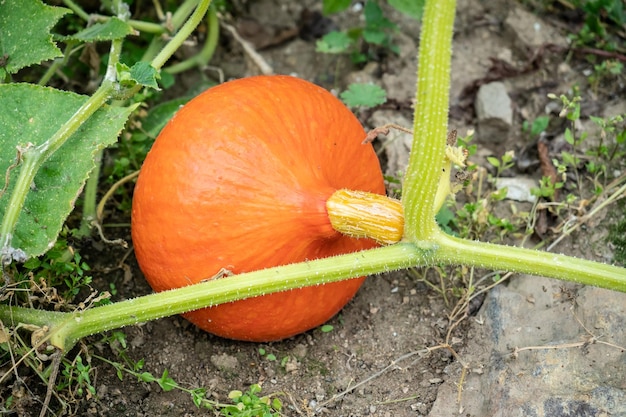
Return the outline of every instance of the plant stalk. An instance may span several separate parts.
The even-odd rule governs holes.
[[[402,200],[405,216],[405,239],[412,241],[429,241],[438,229],[435,219],[436,209],[435,201],[441,175],[449,176],[445,155],[448,115],[452,34],[456,4],[455,0],[431,0],[426,2],[423,17],[418,67],[418,74],[412,148],[409,157],[409,164],[404,179]]]
[[[460,264],[494,270],[503,270],[553,278],[604,288],[617,291],[626,292],[626,269],[620,267],[569,256],[535,250],[461,239],[439,232],[435,240],[439,248],[431,255],[439,262],[456,265]]]
[[[207,15],[207,21],[208,31],[204,46],[200,52],[186,60],[170,66],[164,69],[164,71],[170,74],[177,74],[195,67],[199,67],[201,69],[209,63],[216,49],[219,38],[219,21],[215,7],[209,7]]]
[[[66,352],[82,337],[112,329],[182,313],[205,307],[246,298],[313,285],[323,284],[371,274],[391,271],[427,263],[430,254],[409,243],[400,243],[391,246],[262,270],[225,278],[215,279],[189,286],[90,309],[71,313],[55,313],[42,315],[41,311],[25,308],[0,306],[0,321],[12,323],[29,323],[50,328],[49,343]]]
[[[191,16],[181,28],[176,35],[161,51],[152,61],[151,64],[154,68],[159,69],[163,66],[182,44],[187,39],[200,23],[205,15],[211,3],[211,0],[201,0],[194,12]]]

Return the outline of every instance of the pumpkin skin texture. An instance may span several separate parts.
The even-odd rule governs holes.
[[[326,209],[326,200],[339,188],[385,194],[385,188],[379,162],[371,145],[362,143],[366,134],[355,116],[337,99],[324,89],[306,81],[288,76],[258,76],[228,82],[205,91],[181,108],[160,133],[145,161],[135,187],[132,212],[132,236],[137,260],[149,284],[157,292],[210,279],[223,268],[235,274],[376,247],[374,240],[348,238],[332,229]],[[215,335],[244,341],[271,341],[286,338],[318,326],[334,316],[356,293],[365,278],[357,278],[340,282],[270,294],[193,311],[182,315],[197,326]],[[236,275],[223,279],[237,279]]]

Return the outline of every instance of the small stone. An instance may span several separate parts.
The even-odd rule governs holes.
[[[387,159],[387,167],[386,174],[390,176],[395,176],[402,177],[408,165],[409,154],[412,143],[412,135],[392,129],[386,137],[380,136],[384,144],[384,149]],[[411,129],[412,125],[411,121],[396,111],[386,110],[378,110],[373,113],[368,122],[373,127],[380,127],[390,123]]]
[[[507,193],[506,198],[512,200],[523,202],[529,202],[534,203],[537,197],[531,194],[531,188],[537,188],[537,183],[535,179],[520,177],[516,177],[514,178],[498,178],[495,185],[498,190],[505,188],[507,188]]]
[[[230,355],[223,353],[219,355],[212,355],[210,358],[210,362],[217,368],[224,371],[233,371],[237,369],[239,365],[238,359],[235,357]]]
[[[513,113],[511,100],[503,83],[499,82],[494,82],[482,85],[478,91],[475,102],[478,129],[477,136],[482,141],[494,143],[502,143],[507,139],[513,122]]]
[[[304,344],[300,343],[293,348],[291,352],[297,358],[301,359],[306,357],[308,350],[307,346]]]
[[[553,26],[549,25],[535,14],[529,12],[520,7],[513,7],[504,23],[505,29],[513,39],[515,45],[523,55],[530,51],[534,51],[546,44],[553,44],[563,47],[568,47],[568,42]]]

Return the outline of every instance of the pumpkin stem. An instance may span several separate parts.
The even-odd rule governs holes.
[[[403,207],[400,201],[381,195],[368,192],[341,189],[334,192],[326,203],[326,207],[331,225],[337,231],[348,236],[358,238],[370,238],[383,245],[397,243],[402,239],[404,227]]]

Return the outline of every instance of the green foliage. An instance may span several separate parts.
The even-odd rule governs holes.
[[[557,190],[563,188],[564,182],[560,181],[553,183],[551,177],[543,176],[539,182],[539,187],[533,188],[531,190],[532,195],[545,198],[551,201],[554,201]]]
[[[393,52],[398,53],[398,48],[392,42],[392,36],[393,32],[397,31],[397,26],[386,17],[385,16],[380,6],[375,1],[366,1],[364,8],[365,26],[362,33],[363,39],[368,43],[380,46]]]
[[[317,52],[332,54],[336,54],[343,53],[347,52],[352,45],[353,45],[354,41],[347,33],[343,32],[335,31],[331,31],[318,40],[316,44],[316,48]]]
[[[133,33],[133,28],[127,23],[116,17],[112,17],[103,23],[96,23],[70,36],[62,37],[65,40],[72,40],[80,42],[94,42],[118,39],[123,38]]]
[[[143,61],[139,61],[130,68],[124,64],[117,63],[118,77],[121,85],[127,88],[131,88],[138,85],[155,89],[160,89],[157,82],[160,78],[160,75],[157,70],[148,63]]]
[[[236,390],[229,393],[229,397],[235,405],[231,405],[221,408],[220,413],[222,416],[243,417],[280,417],[283,403],[277,398],[271,398],[267,396],[259,397],[258,394],[262,391],[261,386],[257,384],[252,384],[248,391],[244,393]]]
[[[68,303],[72,302],[81,290],[89,286],[92,282],[92,278],[88,273],[90,269],[89,265],[83,261],[81,255],[69,246],[66,239],[59,239],[51,249],[39,258],[32,258],[25,262],[22,269],[37,282],[43,279],[48,287],[52,287],[57,288],[62,298]]]
[[[491,156],[487,157],[487,161],[494,167],[496,168],[496,173],[495,177],[499,178],[504,171],[511,168],[515,165],[514,158],[514,154],[511,150],[503,154],[501,158]]]
[[[329,324],[326,324],[322,326],[321,325],[320,330],[324,333],[328,333],[333,331],[335,327]]]
[[[77,397],[82,397],[86,394],[87,398],[92,398],[96,396],[96,388],[93,386],[91,374],[96,372],[89,363],[84,364],[81,355],[77,355],[73,361],[63,360],[63,369],[61,373],[62,377],[56,387],[58,391],[66,390],[66,389],[73,393]]]
[[[322,10],[325,15],[336,13],[346,10],[350,5],[352,1],[350,0],[324,0],[323,3]]]
[[[143,88],[159,89],[158,81],[171,84],[171,77],[160,77],[159,69],[200,19],[208,6],[207,0],[201,2],[204,11],[197,14],[188,31],[179,30],[187,17],[174,16],[169,28],[149,22],[129,21],[128,5],[122,1],[110,2],[106,5],[117,16],[99,16],[96,23],[76,4],[70,5],[81,20],[73,15],[57,27],[66,34],[53,36],[49,30],[68,10],[44,5],[40,0],[23,0],[0,3],[0,51],[3,55],[1,80],[10,81],[10,76],[21,69],[63,55],[52,39],[65,43],[65,56],[51,63],[39,81],[42,86],[62,71],[76,82],[88,82],[74,51],[87,49],[84,45],[104,41],[111,46],[107,66],[101,68],[102,84],[91,97],[31,84],[0,84],[0,172],[5,180],[0,187],[0,253],[3,263],[26,260],[44,253],[54,242],[89,175],[99,164],[101,151],[115,143],[120,132],[144,95],[137,95],[129,105],[127,101]],[[122,39],[138,29],[146,32],[136,39],[140,43],[152,39],[155,47],[125,43],[135,52],[130,60],[126,60],[130,55],[122,52]],[[33,68],[16,74],[22,79],[31,79],[41,73],[41,69]],[[176,36],[163,48],[160,35],[170,30],[178,31]],[[192,61],[194,65],[200,65],[210,58],[212,48],[203,48],[201,60]],[[127,169],[136,168],[139,162],[122,158],[119,165]],[[85,201],[86,216],[94,212],[95,202]],[[190,11],[196,6],[192,0],[184,6]],[[118,100],[115,105],[105,106],[110,99]],[[217,31],[212,29],[211,38],[214,43]],[[143,143],[139,156],[145,155]],[[90,68],[92,77],[98,68]],[[93,191],[90,198],[95,200],[97,194]]]
[[[400,12],[417,20],[421,19],[425,3],[425,0],[388,0],[388,4]],[[322,12],[326,15],[337,13],[346,10],[351,5],[352,1],[350,0],[323,0]]]
[[[327,34],[318,41],[315,48],[319,52],[333,54],[350,54],[351,58],[354,63],[362,63],[369,60],[371,54],[362,52],[361,41],[370,48],[370,53],[376,48],[380,48],[397,53],[399,49],[392,42],[393,35],[397,30],[397,26],[385,16],[380,6],[373,0],[367,0],[363,8],[364,25],[352,28],[346,31],[333,31]],[[330,10],[338,12],[343,10],[348,7],[341,8],[345,5],[341,2],[332,1],[329,5]]]
[[[618,60],[607,59],[598,64],[594,64],[593,71],[588,77],[588,80],[591,88],[596,94],[603,83],[608,88],[612,88],[616,83],[623,82],[626,75],[624,71],[624,64]]]
[[[377,85],[369,83],[354,83],[349,85],[347,90],[341,93],[340,97],[347,106],[352,107],[359,107],[370,108],[385,103],[387,99],[385,90]]]
[[[79,193],[91,170],[95,167],[94,155],[105,147],[115,142],[127,119],[134,108],[103,106],[67,140],[67,144],[50,157],[37,172],[12,236],[12,247],[23,252],[26,258],[40,255],[46,251],[55,240]],[[4,218],[19,175],[19,168],[24,165],[26,158],[31,158],[27,153],[42,153],[50,146],[47,140],[89,99],[84,96],[29,84],[0,84],[0,148],[7,157],[0,158],[0,172],[10,174],[8,185],[0,195],[0,218]]]
[[[158,376],[144,369],[145,365],[145,360],[133,361],[128,354],[126,336],[122,331],[115,331],[102,339],[102,343],[108,344],[117,355],[121,362],[112,361],[96,355],[94,357],[114,367],[119,379],[123,380],[126,375],[134,376],[139,382],[148,383],[156,383],[164,392],[178,390],[189,394],[195,406],[209,410],[214,410],[222,416],[247,417],[264,417],[279,416],[282,408],[282,403],[278,397],[272,399],[268,396],[260,397],[261,387],[257,384],[253,384],[246,393],[236,390],[230,392],[229,397],[234,404],[225,404],[208,398],[208,393],[206,389],[201,387],[193,388],[186,388],[182,386],[171,377],[167,368]],[[267,353],[260,347],[259,352],[263,351],[262,356]]]
[[[614,257],[614,261],[626,267],[626,204],[622,201],[618,206],[617,213],[621,213],[615,224],[610,229],[608,240],[613,244]]]
[[[0,2],[0,55],[7,62],[0,67],[0,81],[4,79],[7,74],[12,74],[25,67],[62,56],[62,52],[52,41],[52,36],[49,31],[63,15],[70,11],[63,8],[47,6],[38,0],[22,0],[20,1],[6,1]]]
[[[525,120],[522,125],[522,130],[530,135],[531,138],[534,138],[538,136],[547,129],[549,124],[550,120],[549,116],[544,115],[538,117],[530,124]]]
[[[566,172],[573,172],[576,177],[576,186],[580,199],[584,199],[599,196],[603,191],[611,179],[611,171],[623,169],[623,159],[626,154],[626,115],[618,115],[606,118],[590,116],[590,120],[599,128],[599,132],[592,139],[588,131],[578,132],[575,125],[580,120],[580,107],[581,97],[575,92],[573,97],[549,95],[552,99],[561,101],[562,107],[560,115],[571,123],[564,131],[564,139],[571,147],[571,151],[562,151],[561,156],[562,161],[553,161],[558,173],[562,175]],[[583,178],[580,174],[581,167],[585,169],[591,182],[591,195],[585,193],[585,187],[583,187]],[[545,181],[541,182],[537,195],[550,196],[553,192]],[[583,152],[580,147],[589,143],[591,138],[594,143]]]
[[[623,51],[624,47],[619,40],[620,34],[626,24],[626,7],[622,0],[573,0],[572,5],[580,9],[584,12],[584,24],[580,31],[572,36],[575,45],[581,45],[590,46],[611,51]]]
[[[269,361],[276,361],[277,358],[276,357],[273,353],[267,353],[267,351],[263,348],[262,347],[258,349],[259,354],[263,357]]]
[[[397,10],[406,15],[411,17],[416,20],[420,20],[422,16],[425,3],[425,0],[388,0],[388,3]]]

